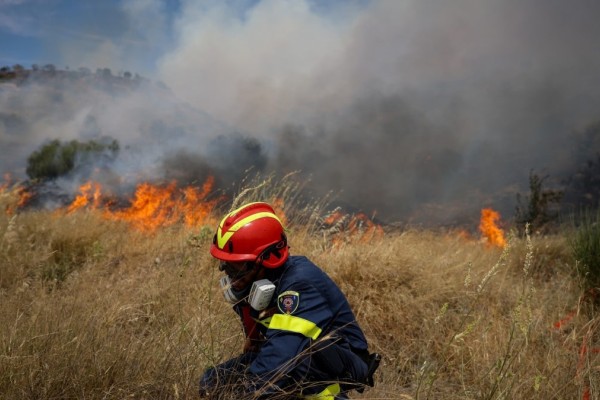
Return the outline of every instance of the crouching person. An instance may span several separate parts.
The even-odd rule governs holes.
[[[336,399],[347,399],[347,393],[354,389],[362,391],[366,385],[373,386],[373,373],[379,362],[379,355],[369,353],[366,339],[344,295],[330,277],[304,256],[290,256],[283,225],[269,204],[258,202],[248,204],[226,215],[219,224],[210,249],[211,255],[220,261],[220,269],[225,275],[220,279],[225,296],[241,319],[246,337],[244,352],[239,356],[207,370],[200,381],[200,396],[213,399],[277,398]]]

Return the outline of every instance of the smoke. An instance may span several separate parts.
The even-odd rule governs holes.
[[[60,71],[32,71],[30,78],[18,86],[11,84],[2,85],[0,92],[0,171],[11,173],[13,179],[23,180],[27,178],[26,169],[29,156],[45,144],[57,139],[64,143],[71,141],[106,143],[116,140],[120,148],[117,156],[108,160],[102,157],[77,159],[72,172],[52,183],[52,192],[76,193],[80,185],[90,179],[100,182],[116,194],[122,194],[142,181],[160,182],[179,178],[190,183],[189,173],[186,178],[169,166],[169,158],[185,149],[194,149],[197,158],[205,157],[200,149],[226,131],[224,125],[207,115],[180,102],[168,91],[162,87],[140,79],[119,77],[111,75]],[[196,179],[209,176],[210,170],[208,165]]]
[[[164,56],[160,65],[161,78],[188,102],[253,135],[275,143],[276,152],[270,163],[278,171],[301,169],[310,175],[319,191],[339,191],[346,202],[387,217],[449,220],[475,214],[483,206],[495,206],[509,215],[513,209],[516,191],[526,191],[530,169],[562,178],[579,161],[591,155],[575,152],[579,132],[599,118],[597,106],[600,95],[600,26],[596,22],[600,4],[591,0],[574,3],[535,0],[498,2],[473,0],[443,2],[414,0],[358,2],[346,7],[335,3],[324,11],[308,1],[262,1],[241,14],[223,3],[185,4],[184,16],[178,21],[179,45]]]
[[[118,139],[123,148],[115,167],[121,177],[177,179],[183,182],[197,182],[214,173],[221,186],[231,186],[247,170],[287,172],[301,170],[317,193],[339,193],[340,201],[388,220],[446,223],[477,217],[481,207],[493,207],[509,218],[514,209],[516,192],[526,193],[530,170],[550,175],[549,184],[558,184],[599,150],[581,145],[585,140],[598,144],[598,138],[589,138],[589,126],[599,120],[600,88],[600,25],[596,22],[600,4],[593,0],[566,2],[558,0],[454,1],[402,0],[319,2],[307,0],[215,1],[181,1],[177,15],[166,17],[162,1],[125,1],[121,10],[121,40],[104,40],[85,48],[65,42],[62,52],[73,64],[83,59],[113,65],[145,65],[171,91],[137,91],[117,96],[100,92],[60,94],[41,87],[0,91],[2,168],[22,171],[25,157],[48,138],[88,138],[101,135]],[[148,67],[148,53],[160,55],[155,65]],[[24,106],[30,115],[16,112]]]

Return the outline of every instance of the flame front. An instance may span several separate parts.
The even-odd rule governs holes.
[[[180,223],[192,228],[215,224],[212,213],[216,206],[223,200],[222,196],[212,196],[215,178],[209,177],[200,188],[191,186],[179,188],[175,181],[165,185],[156,185],[149,183],[142,183],[137,186],[133,195],[126,204],[104,189],[100,183],[89,181],[80,186],[79,192],[71,203],[56,212],[70,214],[83,210],[97,210],[103,218],[126,222],[137,229],[148,232]],[[336,209],[321,218],[321,228],[335,244],[358,241],[364,242],[383,235],[383,228],[363,213],[349,214]],[[15,199],[6,209],[6,214],[11,214],[22,208],[33,195],[19,185],[11,190]],[[285,212],[285,201],[281,198],[273,198],[271,204],[285,227],[289,222]],[[0,185],[0,193],[6,191],[10,184],[10,176],[5,176],[5,183]]]
[[[71,213],[81,208],[86,206],[92,199],[92,208],[98,208],[100,204],[101,196],[101,187],[98,183],[92,182],[88,182],[80,187],[80,194],[76,196],[75,200],[69,205],[67,209],[67,213]]]
[[[169,226],[182,221],[187,227],[197,227],[214,221],[208,221],[211,211],[220,199],[208,199],[214,184],[214,178],[210,177],[203,185],[201,189],[190,186],[181,189],[173,182],[165,186],[143,183],[138,185],[128,207],[112,210],[110,198],[103,197],[101,185],[94,182],[88,182],[80,187],[80,193],[66,209],[67,214],[83,208],[94,209],[102,208],[102,214],[105,218],[109,219],[126,221],[139,230],[148,231],[154,231],[160,227]]]
[[[384,233],[383,228],[375,222],[364,213],[350,214],[343,213],[340,208],[336,208],[322,219],[322,229],[328,234],[332,236],[333,243],[337,245],[343,241],[352,242],[357,240],[361,242],[366,242],[374,237],[381,237]]]
[[[25,207],[33,196],[26,188],[19,183],[15,183],[13,184],[11,175],[7,173],[3,175],[4,182],[0,184],[0,194],[5,194],[9,200],[5,203],[5,215],[12,215],[16,213],[18,209]]]
[[[500,214],[496,211],[490,208],[486,208],[481,210],[481,218],[480,222],[479,229],[482,234],[487,240],[489,244],[502,248],[506,246],[506,242],[503,230],[498,227],[497,223],[500,219]]]

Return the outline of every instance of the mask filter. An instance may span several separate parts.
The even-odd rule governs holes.
[[[252,308],[258,311],[264,310],[270,303],[275,291],[275,286],[272,282],[267,279],[260,279],[262,280],[255,281],[251,287],[248,302]]]

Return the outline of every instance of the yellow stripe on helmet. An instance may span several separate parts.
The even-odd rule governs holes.
[[[223,249],[228,240],[232,237],[235,232],[245,225],[258,219],[263,218],[271,218],[276,219],[279,223],[283,225],[278,217],[274,214],[270,212],[261,212],[254,214],[242,219],[229,228],[226,232],[223,232],[223,227],[227,219],[238,212],[242,209],[247,207],[250,205],[256,203],[250,203],[231,212],[224,217],[221,221],[218,227],[217,232],[217,244],[220,249]]]

